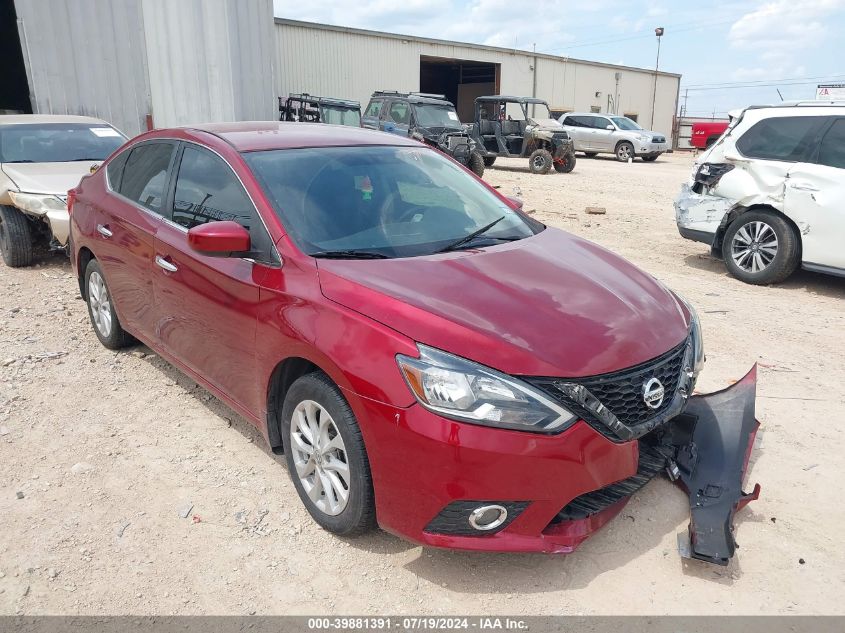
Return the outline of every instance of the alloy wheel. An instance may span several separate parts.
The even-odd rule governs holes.
[[[778,239],[773,227],[761,221],[753,221],[744,225],[735,233],[731,242],[731,255],[737,266],[748,272],[757,273],[768,267],[776,257],[778,249]]]
[[[532,163],[534,168],[538,170],[542,169],[545,164],[544,156],[538,155],[533,158]]]
[[[351,481],[349,464],[345,445],[338,428],[328,411],[318,403],[312,400],[304,400],[297,405],[293,412],[290,427],[290,442],[296,474],[300,481],[308,498],[322,512],[331,516],[339,515],[345,509],[349,499]]]
[[[112,318],[109,293],[102,276],[95,271],[90,274],[88,284],[89,309],[95,326],[102,337],[108,338],[111,333],[112,327]]]
[[[632,157],[632,152],[630,146],[625,143],[618,148],[617,153],[617,157],[621,160],[627,161],[628,159]]]

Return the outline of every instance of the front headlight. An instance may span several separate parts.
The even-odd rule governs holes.
[[[685,303],[690,313],[691,317],[690,333],[692,349],[692,379],[694,384],[694,382],[703,368],[705,360],[705,356],[702,330],[698,314],[691,304],[685,301]]]
[[[38,215],[44,215],[51,211],[57,211],[66,210],[66,202],[58,196],[47,194],[36,194],[21,192],[9,191],[9,195],[15,206],[22,210]]]
[[[640,142],[645,143],[649,142],[651,141],[651,137],[647,135],[638,135],[637,137]]]
[[[500,428],[545,433],[558,433],[576,421],[578,417],[548,398],[541,392],[517,379],[487,367],[424,345],[418,345],[419,359],[397,354],[397,362],[410,389],[422,406],[443,416],[467,422]]]

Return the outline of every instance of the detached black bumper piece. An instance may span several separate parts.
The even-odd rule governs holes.
[[[726,566],[738,546],[734,538],[733,519],[736,511],[759,497],[760,485],[756,485],[751,493],[742,492],[742,484],[759,423],[755,418],[756,364],[744,378],[727,389],[710,394],[691,397],[685,412],[674,420],[666,438],[676,449],[674,463],[669,466],[670,476],[674,474],[688,494],[691,511],[688,539],[679,534],[679,546],[682,556]]]

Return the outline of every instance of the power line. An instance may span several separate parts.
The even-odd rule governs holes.
[[[731,82],[722,82],[702,84],[691,84],[682,86],[681,89],[701,89],[713,87],[744,86],[752,87],[759,84],[774,83],[808,80],[833,80],[845,77],[845,75],[829,75],[827,76],[811,76],[775,79],[769,79],[751,80]]]
[[[710,87],[702,87],[698,88],[688,87],[690,88],[683,87],[682,90],[697,91],[719,91],[739,89],[749,89],[765,87],[799,86],[804,85],[813,85],[817,84],[817,81],[811,81],[807,82],[783,82],[765,83],[750,85],[730,85]]]

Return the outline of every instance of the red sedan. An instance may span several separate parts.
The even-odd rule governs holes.
[[[437,546],[484,550],[568,552],[619,511],[630,495],[661,470],[685,465],[679,452],[690,445],[665,439],[697,399],[690,396],[703,360],[701,333],[694,311],[668,289],[623,259],[594,244],[542,224],[522,213],[516,201],[505,197],[453,161],[413,140],[349,127],[277,123],[235,123],[149,132],[131,140],[70,193],[72,259],[97,337],[112,350],[140,340],[258,426],[274,450],[284,451],[295,488],[315,521],[333,533],[351,535],[378,526],[417,542]]]

